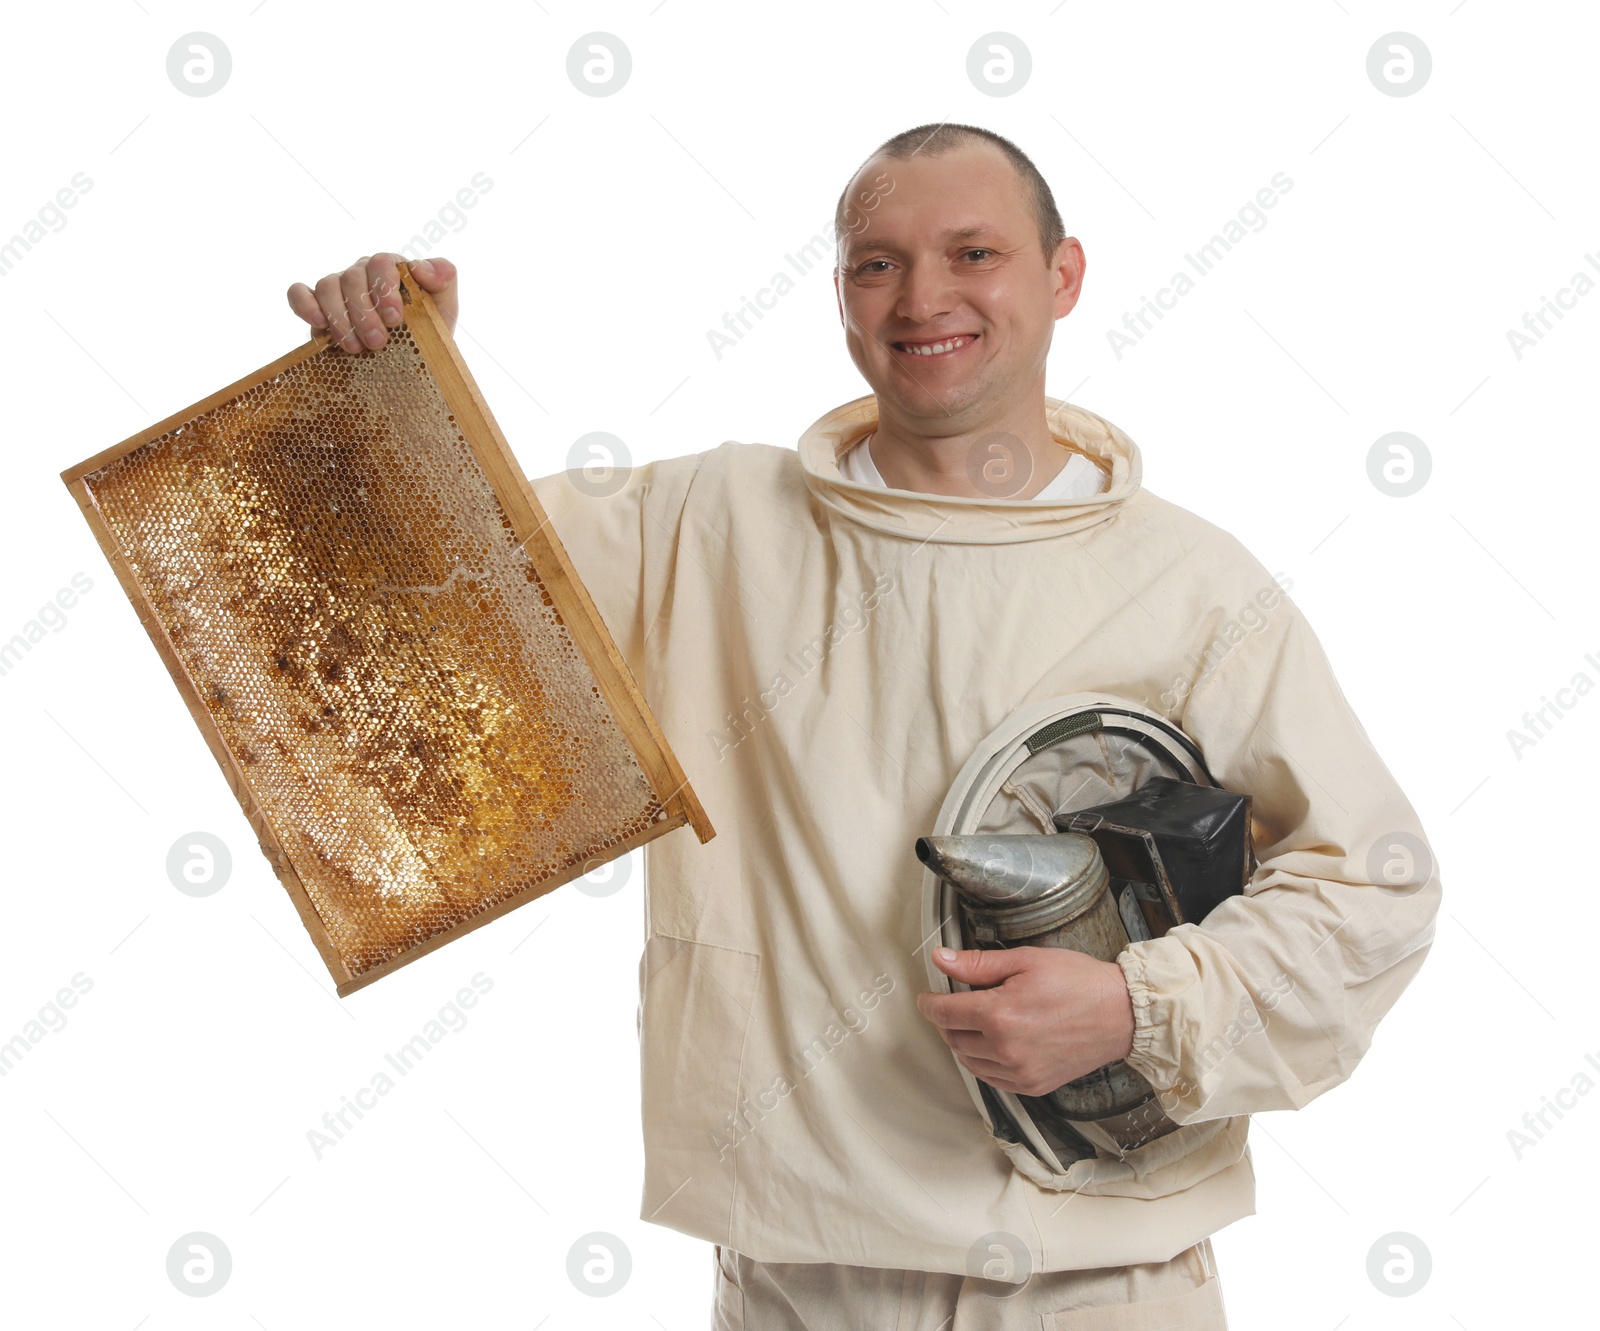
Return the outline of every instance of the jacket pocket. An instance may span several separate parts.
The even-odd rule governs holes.
[[[729,1223],[734,1199],[738,1142],[745,1129],[739,1118],[744,1050],[759,982],[761,957],[755,953],[658,933],[649,936],[640,963],[641,1092],[645,1154],[645,1179],[641,1218],[729,1242]]]
[[[716,1275],[713,1309],[712,1331],[745,1331],[744,1291],[738,1265],[739,1255],[724,1245],[714,1245]]]
[[[1179,1295],[1134,1303],[1083,1308],[1043,1315],[1044,1331],[1172,1331],[1177,1328],[1187,1331],[1228,1331],[1219,1280],[1214,1277],[1194,1289]]]
[[[1182,1126],[1147,1145],[1114,1156],[1108,1148],[1095,1157],[1078,1160],[1061,1173],[1044,1165],[1024,1143],[1008,1141],[991,1134],[1019,1172],[1047,1190],[1077,1192],[1087,1195],[1152,1200],[1180,1192],[1233,1165],[1245,1154],[1249,1117],[1241,1116]]]

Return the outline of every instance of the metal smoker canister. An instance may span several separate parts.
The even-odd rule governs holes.
[[[1130,942],[1112,893],[1109,873],[1093,838],[1079,833],[925,836],[915,842],[918,859],[956,890],[964,940],[978,948],[1036,946],[1069,948],[1113,963]],[[1040,1097],[1023,1097],[1067,1120],[1097,1122],[1125,1147],[1138,1146],[1177,1127],[1161,1110],[1150,1082],[1124,1062],[1117,1059]]]

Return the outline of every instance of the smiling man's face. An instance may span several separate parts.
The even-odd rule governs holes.
[[[881,421],[918,434],[944,436],[978,430],[1036,398],[1042,406],[1045,363],[1056,320],[1069,313],[1078,298],[1085,261],[1076,238],[1064,240],[1048,266],[1041,251],[1038,228],[1017,172],[998,148],[978,142],[933,157],[875,158],[864,165],[850,185],[845,237],[835,282],[850,355],[877,397]]]

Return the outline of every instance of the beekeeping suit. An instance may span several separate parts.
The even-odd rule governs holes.
[[[870,395],[823,415],[792,448],[734,443],[636,468],[613,487],[558,472],[533,485],[719,833],[710,844],[675,835],[648,844],[639,1023],[646,1169],[640,1215],[755,1260],[967,1273],[974,1245],[995,1232],[1019,1239],[1035,1272],[1164,1262],[1255,1208],[1247,1115],[1299,1106],[1348,1077],[1429,947],[1441,889],[1417,817],[1346,702],[1317,640],[1279,581],[1227,533],[1142,488],[1138,446],[1096,414],[1047,398],[1051,433],[1107,470],[1107,489],[1088,498],[1035,502],[919,495],[845,480],[837,458],[877,423]],[[948,1048],[914,1003],[928,983],[916,838],[931,831],[951,783],[982,740],[1023,704],[1082,693],[1115,695],[1157,711],[1194,739],[1219,784],[1252,795],[1259,864],[1248,887],[1197,925],[1134,944],[1120,958],[1136,1018],[1130,1065],[1152,1083],[1179,1129],[1126,1154],[1104,1150],[1060,1173],[1030,1167],[991,1132]]]

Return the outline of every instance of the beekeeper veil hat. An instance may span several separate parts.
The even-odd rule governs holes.
[[[1199,747],[1161,714],[1135,702],[1106,693],[1079,693],[1021,705],[979,745],[957,776],[940,809],[932,835],[1056,834],[1054,817],[1122,799],[1157,776],[1216,787]],[[1031,1111],[1023,1098],[980,1081],[957,1062],[983,1122],[1020,1171],[1048,1187],[1071,1187],[1068,1172],[1075,1162],[1100,1156],[1123,1160],[1130,1156],[1117,1139],[1091,1122],[1055,1125]],[[933,992],[959,992],[969,987],[935,967],[930,953],[935,946],[965,948],[955,889],[926,868],[923,881],[922,933],[929,986]],[[1174,1132],[1139,1149],[1153,1167],[1159,1157],[1185,1153],[1195,1144],[1191,1135],[1208,1124]],[[1071,1178],[1084,1180],[1088,1166],[1083,1166]]]

